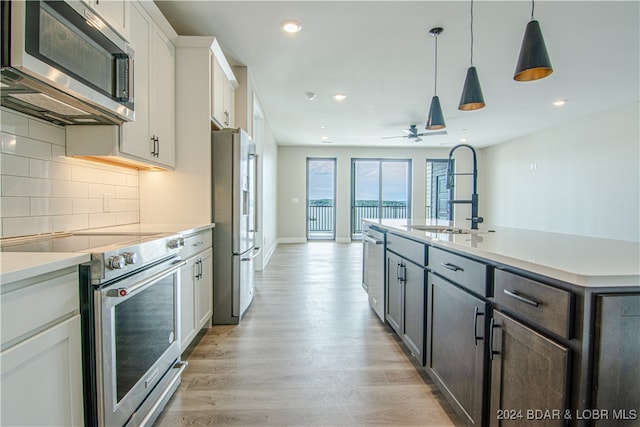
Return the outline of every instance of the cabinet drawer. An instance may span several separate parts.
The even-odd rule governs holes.
[[[388,249],[392,251],[406,259],[410,260],[422,266],[426,265],[426,245],[422,243],[396,235],[397,234],[387,233],[387,240],[386,244]]]
[[[441,276],[446,278],[459,285],[472,291],[481,296],[487,296],[487,278],[489,267],[479,262],[437,248],[431,247],[429,251],[429,266],[431,270]]]
[[[528,279],[521,276],[500,270],[495,270],[495,302],[500,305],[510,310],[519,317],[542,327],[565,338],[571,338],[571,318],[573,297],[570,292],[552,287],[533,280]]]
[[[3,293],[1,298],[2,342],[3,349],[40,331],[43,327],[47,326],[52,322],[79,311],[79,277],[77,267],[66,270],[61,270],[60,275],[46,279],[40,282],[26,283],[21,287]],[[28,281],[39,280],[35,278]]]
[[[211,229],[210,229],[185,237],[184,247],[181,253],[181,258],[186,259],[198,253],[203,251],[212,246],[212,233]]]

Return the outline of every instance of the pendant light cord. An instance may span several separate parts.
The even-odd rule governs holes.
[[[435,97],[437,94],[437,72],[438,66],[437,68],[438,60],[438,44],[437,39],[438,41],[438,35],[435,35],[435,70],[434,95]]]
[[[531,18],[531,20],[534,20],[534,0],[532,0]]]
[[[472,67],[473,65],[473,53],[474,41],[473,22],[473,0],[471,0],[471,18],[470,22],[471,36],[471,42],[470,57],[470,61]]]

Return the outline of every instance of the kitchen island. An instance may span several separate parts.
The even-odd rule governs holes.
[[[443,222],[395,220],[364,220],[365,224],[386,232],[385,263],[386,320],[404,341],[410,352],[426,370],[461,417],[470,425],[500,425],[512,420],[528,425],[575,425],[622,426],[636,424],[640,410],[640,371],[637,361],[640,357],[640,243],[506,228],[481,226],[479,230],[468,230],[465,225]]]

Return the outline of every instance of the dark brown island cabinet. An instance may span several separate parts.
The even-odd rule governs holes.
[[[387,236],[386,264],[387,278],[386,295],[387,297],[385,319],[400,337],[411,353],[418,361],[422,367],[425,362],[424,346],[425,337],[426,283],[427,271],[425,267],[426,255],[426,246],[422,243],[393,234]]]
[[[413,238],[390,227],[387,231],[386,258],[386,321],[424,368],[463,421],[470,426],[528,426],[628,427],[640,425],[640,286],[585,286],[566,282],[456,249],[454,245],[440,245],[436,240]]]

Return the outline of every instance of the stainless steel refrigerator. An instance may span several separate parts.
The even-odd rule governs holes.
[[[237,324],[253,300],[254,266],[253,260],[261,250],[255,246],[254,238],[256,230],[256,159],[255,146],[244,129],[226,129],[212,132],[212,181],[213,200],[214,243],[213,324]]]

